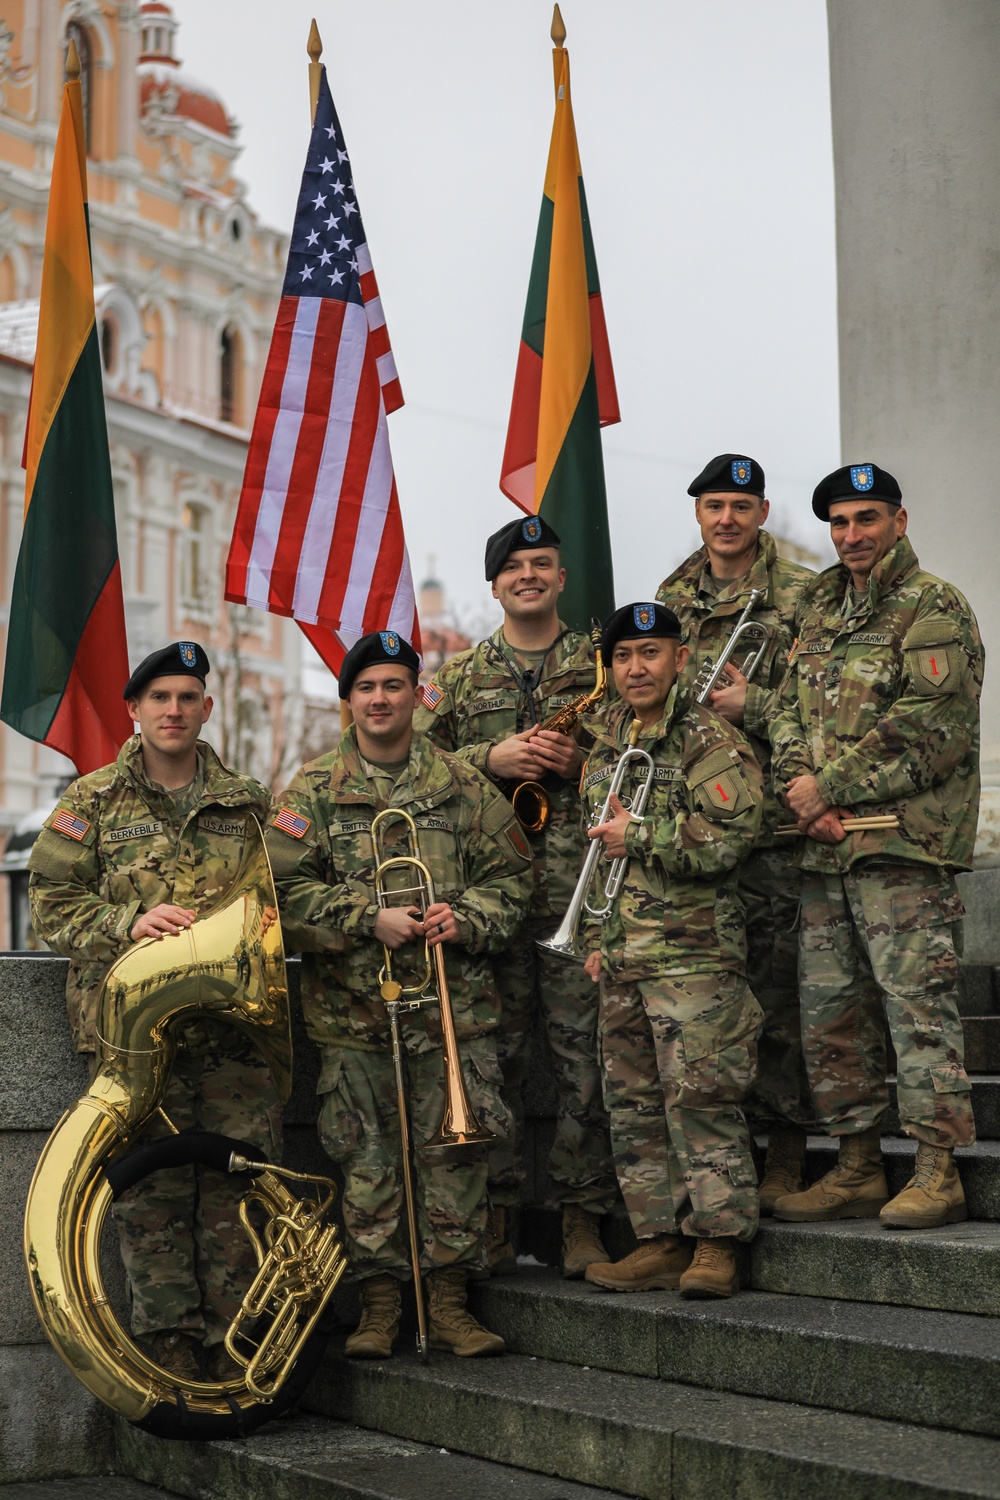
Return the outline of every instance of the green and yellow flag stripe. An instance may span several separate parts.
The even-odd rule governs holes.
[[[112,760],[133,727],[120,695],[129,673],[100,352],[95,313],[89,235],[85,142],[80,82],[71,76],[65,84],[53,164],[44,251],[37,344],[23,456],[26,473],[24,526],[11,596],[0,719],[28,737],[67,754],[82,774]]]
[[[574,628],[586,630],[592,617],[605,618],[614,608],[613,573],[600,428],[620,419],[571,102],[568,51],[560,45],[553,50],[556,105],[500,483],[503,492],[529,514],[541,513],[560,535],[568,582],[560,601],[560,615]]]

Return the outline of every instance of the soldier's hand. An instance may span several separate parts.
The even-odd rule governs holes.
[[[422,938],[423,932],[419,909],[415,907],[388,907],[381,909],[376,917],[374,931],[376,939],[391,951],[397,950],[407,942]]]
[[[149,911],[140,915],[132,926],[130,933],[131,940],[137,942],[145,938],[161,938],[165,935],[174,935],[190,927],[197,917],[194,911],[170,904],[160,903]]]
[[[809,837],[821,842],[829,844],[837,844],[843,841],[847,836],[841,822],[839,810],[830,810],[811,822],[804,830]]]
[[[723,665],[724,679],[720,679],[724,684],[716,688],[709,696],[708,703],[714,711],[729,722],[737,726],[743,726],[748,680],[730,661]]]
[[[437,902],[428,907],[424,915],[423,932],[429,946],[433,947],[445,942],[458,942],[460,935],[458,922],[449,904],[442,902]]]
[[[816,778],[810,774],[795,777],[790,783],[785,800],[800,826],[803,822],[812,823],[829,810],[829,805],[819,792]]]
[[[610,797],[609,810],[611,815],[607,821],[588,830],[588,837],[592,840],[598,837],[604,843],[605,857],[610,860],[626,856],[625,833],[632,818],[615,794]]]
[[[576,780],[582,761],[581,751],[572,736],[542,729],[537,732],[533,743],[537,754],[545,769],[553,771],[568,780]]]
[[[489,752],[489,773],[501,780],[523,779],[537,779],[544,774],[546,768],[532,742],[540,732],[536,725],[524,731],[511,736],[495,745]]]
[[[589,953],[584,963],[584,972],[594,983],[599,982],[601,967],[601,954],[598,949]]]

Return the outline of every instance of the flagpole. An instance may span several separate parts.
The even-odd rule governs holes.
[[[71,36],[69,43],[65,65],[65,81],[70,83],[79,81],[81,74],[81,65],[75,41]]]
[[[560,59],[558,54],[565,49],[567,30],[561,14],[559,4],[555,2],[550,32],[550,37],[554,47],[553,58],[556,90],[558,94]]]
[[[312,18],[306,49],[309,60],[310,125],[314,122],[318,100],[322,73],[321,59],[323,46],[315,18]],[[341,735],[353,722],[353,717],[349,705],[341,697],[339,704]]]

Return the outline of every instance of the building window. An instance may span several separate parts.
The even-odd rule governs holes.
[[[92,53],[87,32],[79,22],[71,21],[67,27],[67,48],[70,39],[75,43],[80,62],[80,81],[86,147],[89,154],[91,146],[92,59]]]
[[[101,357],[104,371],[110,378],[116,374],[119,345],[118,330],[115,320],[110,315],[105,315],[101,321],[100,336]]]
[[[187,503],[182,514],[181,555],[181,594],[183,605],[188,609],[203,610],[210,602],[212,580],[210,574],[211,552],[210,517],[206,508],[197,504]]]
[[[222,422],[239,424],[241,419],[241,368],[242,342],[238,329],[228,325],[221,334],[220,347],[220,396],[219,415]]]

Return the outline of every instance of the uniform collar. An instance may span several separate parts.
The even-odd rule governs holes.
[[[423,804],[441,800],[450,794],[455,784],[447,762],[425,735],[415,732],[411,740],[408,764],[396,784],[393,799],[400,790],[407,794],[407,800]],[[371,782],[364,769],[357,743],[355,728],[352,724],[341,735],[336,757],[330,773],[330,791],[335,800],[361,802],[371,806],[374,800]]]
[[[247,804],[253,800],[245,780],[227,768],[221,761],[211,745],[199,739],[197,749],[203,772],[203,784],[199,807],[214,803],[232,806]],[[139,734],[134,734],[123,744],[116,761],[116,776],[108,784],[104,794],[109,794],[117,780],[125,784],[147,801],[161,800],[164,794],[157,791],[145,777]]]
[[[719,606],[744,606],[751,592],[757,590],[765,594],[765,602],[771,603],[771,570],[777,558],[777,547],[773,538],[766,530],[761,529],[758,536],[758,544],[756,556],[748,571],[738,579],[718,582],[711,573],[710,560],[707,547],[703,546],[691,559],[692,563],[698,562],[696,590],[700,598],[708,598]],[[719,586],[712,590],[713,581]]]

